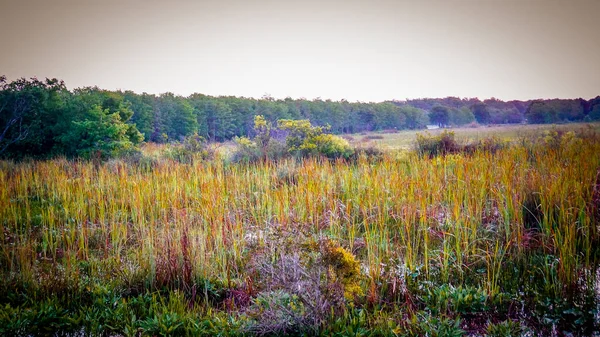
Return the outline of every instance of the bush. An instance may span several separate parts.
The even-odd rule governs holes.
[[[237,137],[233,139],[237,146],[237,148],[231,159],[234,162],[250,162],[248,163],[258,162],[262,160],[270,160],[277,161],[289,155],[286,146],[282,143],[271,138],[263,148],[259,147],[257,143],[246,137]]]
[[[207,145],[204,138],[196,134],[184,138],[186,139],[180,144],[170,145],[165,151],[164,156],[170,159],[177,161],[181,163],[190,164],[197,160],[205,160],[214,157],[214,152]]]
[[[258,162],[261,158],[261,154],[259,149],[255,142],[246,137],[235,137],[234,141],[237,147],[232,157],[232,162]]]
[[[439,136],[433,136],[428,133],[424,134],[417,134],[416,146],[415,147],[418,154],[423,156],[426,155],[430,157],[434,157],[440,155],[445,155],[458,152],[461,147],[455,139],[455,132],[444,130]]]
[[[233,162],[255,162],[269,160],[280,160],[288,155],[285,144],[271,137],[272,127],[271,123],[265,120],[261,114],[254,117],[254,131],[256,134],[253,141],[246,137],[238,137],[234,138],[234,141],[237,145],[237,149],[234,153],[232,159]]]
[[[460,151],[461,152],[470,154],[475,152],[480,151],[489,153],[494,154],[498,151],[505,148],[508,144],[495,137],[488,137],[469,144],[464,145]]]
[[[415,146],[416,152],[421,156],[428,156],[432,158],[436,156],[444,156],[450,154],[462,153],[467,154],[472,154],[478,151],[488,152],[493,154],[500,150],[505,148],[508,144],[495,137],[488,138],[465,144],[459,143],[455,138],[455,132],[444,130],[442,133],[436,136],[426,133],[425,135],[421,134],[417,134],[417,138]]]
[[[286,143],[288,151],[302,156],[323,156],[331,159],[340,158],[348,159],[354,152],[347,140],[337,136],[325,133],[325,131],[329,130],[329,126],[321,126],[317,127],[311,125],[309,120],[278,120],[278,127],[289,132],[286,138]]]
[[[233,156],[232,161],[237,162],[256,162],[262,160],[278,160],[286,157],[290,155],[295,155],[300,157],[319,156],[325,157],[331,159],[335,159],[339,158],[348,159],[354,154],[354,151],[346,139],[325,132],[330,127],[318,127],[312,126],[308,120],[279,120],[278,125],[279,129],[286,132],[285,144],[276,140],[271,137],[272,127],[261,115],[255,117],[254,129],[257,135],[252,140],[246,137],[240,137],[234,139],[238,147]]]
[[[354,148],[354,152],[350,159],[356,163],[361,157],[371,162],[374,162],[382,160],[384,156],[384,151],[375,146],[371,145],[372,146],[359,146]]]

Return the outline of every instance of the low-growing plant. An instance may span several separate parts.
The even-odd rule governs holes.
[[[314,322],[309,321],[307,315],[305,306],[297,294],[290,294],[282,290],[260,292],[252,302],[252,305],[247,309],[246,314],[250,319],[246,330],[260,336],[271,335],[295,335],[311,331],[316,333]]]
[[[517,337],[521,336],[525,333],[527,329],[522,326],[518,321],[507,320],[496,324],[489,323],[486,330],[487,334],[486,335],[490,337]]]
[[[396,335],[410,337],[424,336],[439,337],[460,337],[465,335],[465,331],[460,326],[461,322],[460,318],[454,319],[444,316],[433,316],[426,312],[418,312],[397,331]]]
[[[454,287],[448,283],[441,286],[429,289],[424,299],[426,307],[434,314],[461,314],[482,312],[487,309],[486,304],[488,296],[484,290],[480,288],[476,288],[468,286],[464,287],[462,286]]]

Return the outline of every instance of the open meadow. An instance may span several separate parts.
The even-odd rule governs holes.
[[[211,145],[218,149],[212,158],[163,156],[165,146],[147,145],[138,157],[106,160],[54,160],[0,161],[0,335],[189,336],[317,335],[330,336],[592,336],[599,330],[600,192],[600,124],[579,124],[542,127],[531,125],[455,129],[455,135],[437,129],[417,140],[416,131],[358,134],[346,137],[354,147],[378,147],[343,160],[314,157],[235,161],[230,159],[238,143]]]

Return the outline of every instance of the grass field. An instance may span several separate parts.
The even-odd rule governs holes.
[[[512,141],[493,151],[482,150],[429,157],[405,150],[400,156],[394,149],[408,149],[416,140],[416,132],[350,136],[353,144],[373,143],[388,150],[382,156],[333,161],[313,158],[243,164],[217,159],[186,164],[160,157],[161,147],[147,145],[143,159],[101,162],[59,160],[0,163],[0,335],[22,336],[65,334],[144,336],[217,335],[432,336],[483,336],[592,335],[598,331],[598,284],[600,197],[600,125],[569,124],[555,128],[530,126],[454,129],[458,138],[480,139],[492,136]],[[374,135],[384,139],[361,140]],[[227,144],[223,153],[232,151]]]
[[[375,144],[384,148],[393,150],[402,149],[410,149],[414,144],[417,133],[429,133],[433,135],[439,134],[445,130],[450,130],[454,132],[458,138],[465,140],[476,140],[492,136],[509,141],[531,136],[547,130],[555,129],[568,131],[584,128],[592,128],[597,131],[600,131],[600,123],[570,123],[572,124],[552,125],[533,125],[529,124],[467,127],[458,127],[449,129],[417,130],[404,130],[392,133],[388,132],[377,132],[361,134],[356,134],[348,135],[354,145],[366,144]]]

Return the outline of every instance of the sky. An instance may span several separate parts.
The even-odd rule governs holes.
[[[346,99],[350,101],[378,101],[447,96],[512,99],[557,98],[590,98],[600,95],[600,26],[600,0],[479,0],[413,1],[369,0],[238,1],[78,0],[0,0],[0,74],[11,80],[21,77],[61,78],[70,89],[85,86],[153,93],[171,92],[186,96],[195,92],[216,96],[229,95],[252,97]]]

